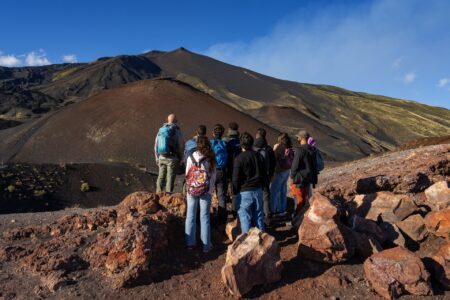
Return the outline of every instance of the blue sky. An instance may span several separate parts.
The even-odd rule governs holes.
[[[56,1],[6,0],[1,3],[2,8],[0,50],[0,65],[15,66],[70,62],[88,62],[103,56],[141,53],[147,50],[172,50],[181,46],[195,52],[201,53],[275,77],[303,82],[330,84],[358,91],[362,91],[418,101],[432,105],[450,108],[450,1],[443,0],[315,1],[265,1],[261,0],[233,1],[116,1],[72,1],[62,0]]]

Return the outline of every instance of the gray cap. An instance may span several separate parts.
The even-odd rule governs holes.
[[[303,129],[299,131],[296,135],[297,138],[300,139],[305,138],[303,139],[308,139],[310,135],[309,134],[306,130]]]

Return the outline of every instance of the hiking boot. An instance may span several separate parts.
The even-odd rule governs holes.
[[[203,253],[208,253],[212,251],[213,250],[213,246],[211,244],[211,246],[203,248]]]

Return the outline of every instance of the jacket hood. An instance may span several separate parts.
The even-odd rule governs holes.
[[[266,140],[263,138],[259,138],[255,140],[254,147],[257,148],[264,148],[268,145]]]

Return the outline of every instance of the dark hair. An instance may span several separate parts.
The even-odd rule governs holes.
[[[212,172],[214,168],[215,164],[215,155],[211,147],[211,144],[209,140],[206,136],[199,136],[197,139],[197,151],[201,153],[205,158],[209,165],[209,171]]]
[[[287,147],[285,148],[292,148],[292,143],[291,139],[287,133],[281,133],[278,137],[277,141],[278,141],[279,144],[283,144]]]
[[[259,128],[256,133],[256,137],[259,137],[257,136],[264,138],[265,140],[266,136],[266,130],[263,128]]]
[[[252,149],[253,148],[254,140],[250,133],[246,132],[244,132],[241,136],[240,141],[242,148],[243,148],[247,151]]]
[[[215,124],[217,125],[214,125],[213,130],[213,134],[215,138],[219,138],[220,139],[223,135],[225,130],[223,125],[219,124]]]
[[[207,131],[207,129],[205,125],[199,125],[196,130],[196,134],[199,136],[205,136]]]
[[[229,125],[229,127],[230,129],[238,131],[239,130],[239,126],[238,124],[234,122],[230,122]]]

